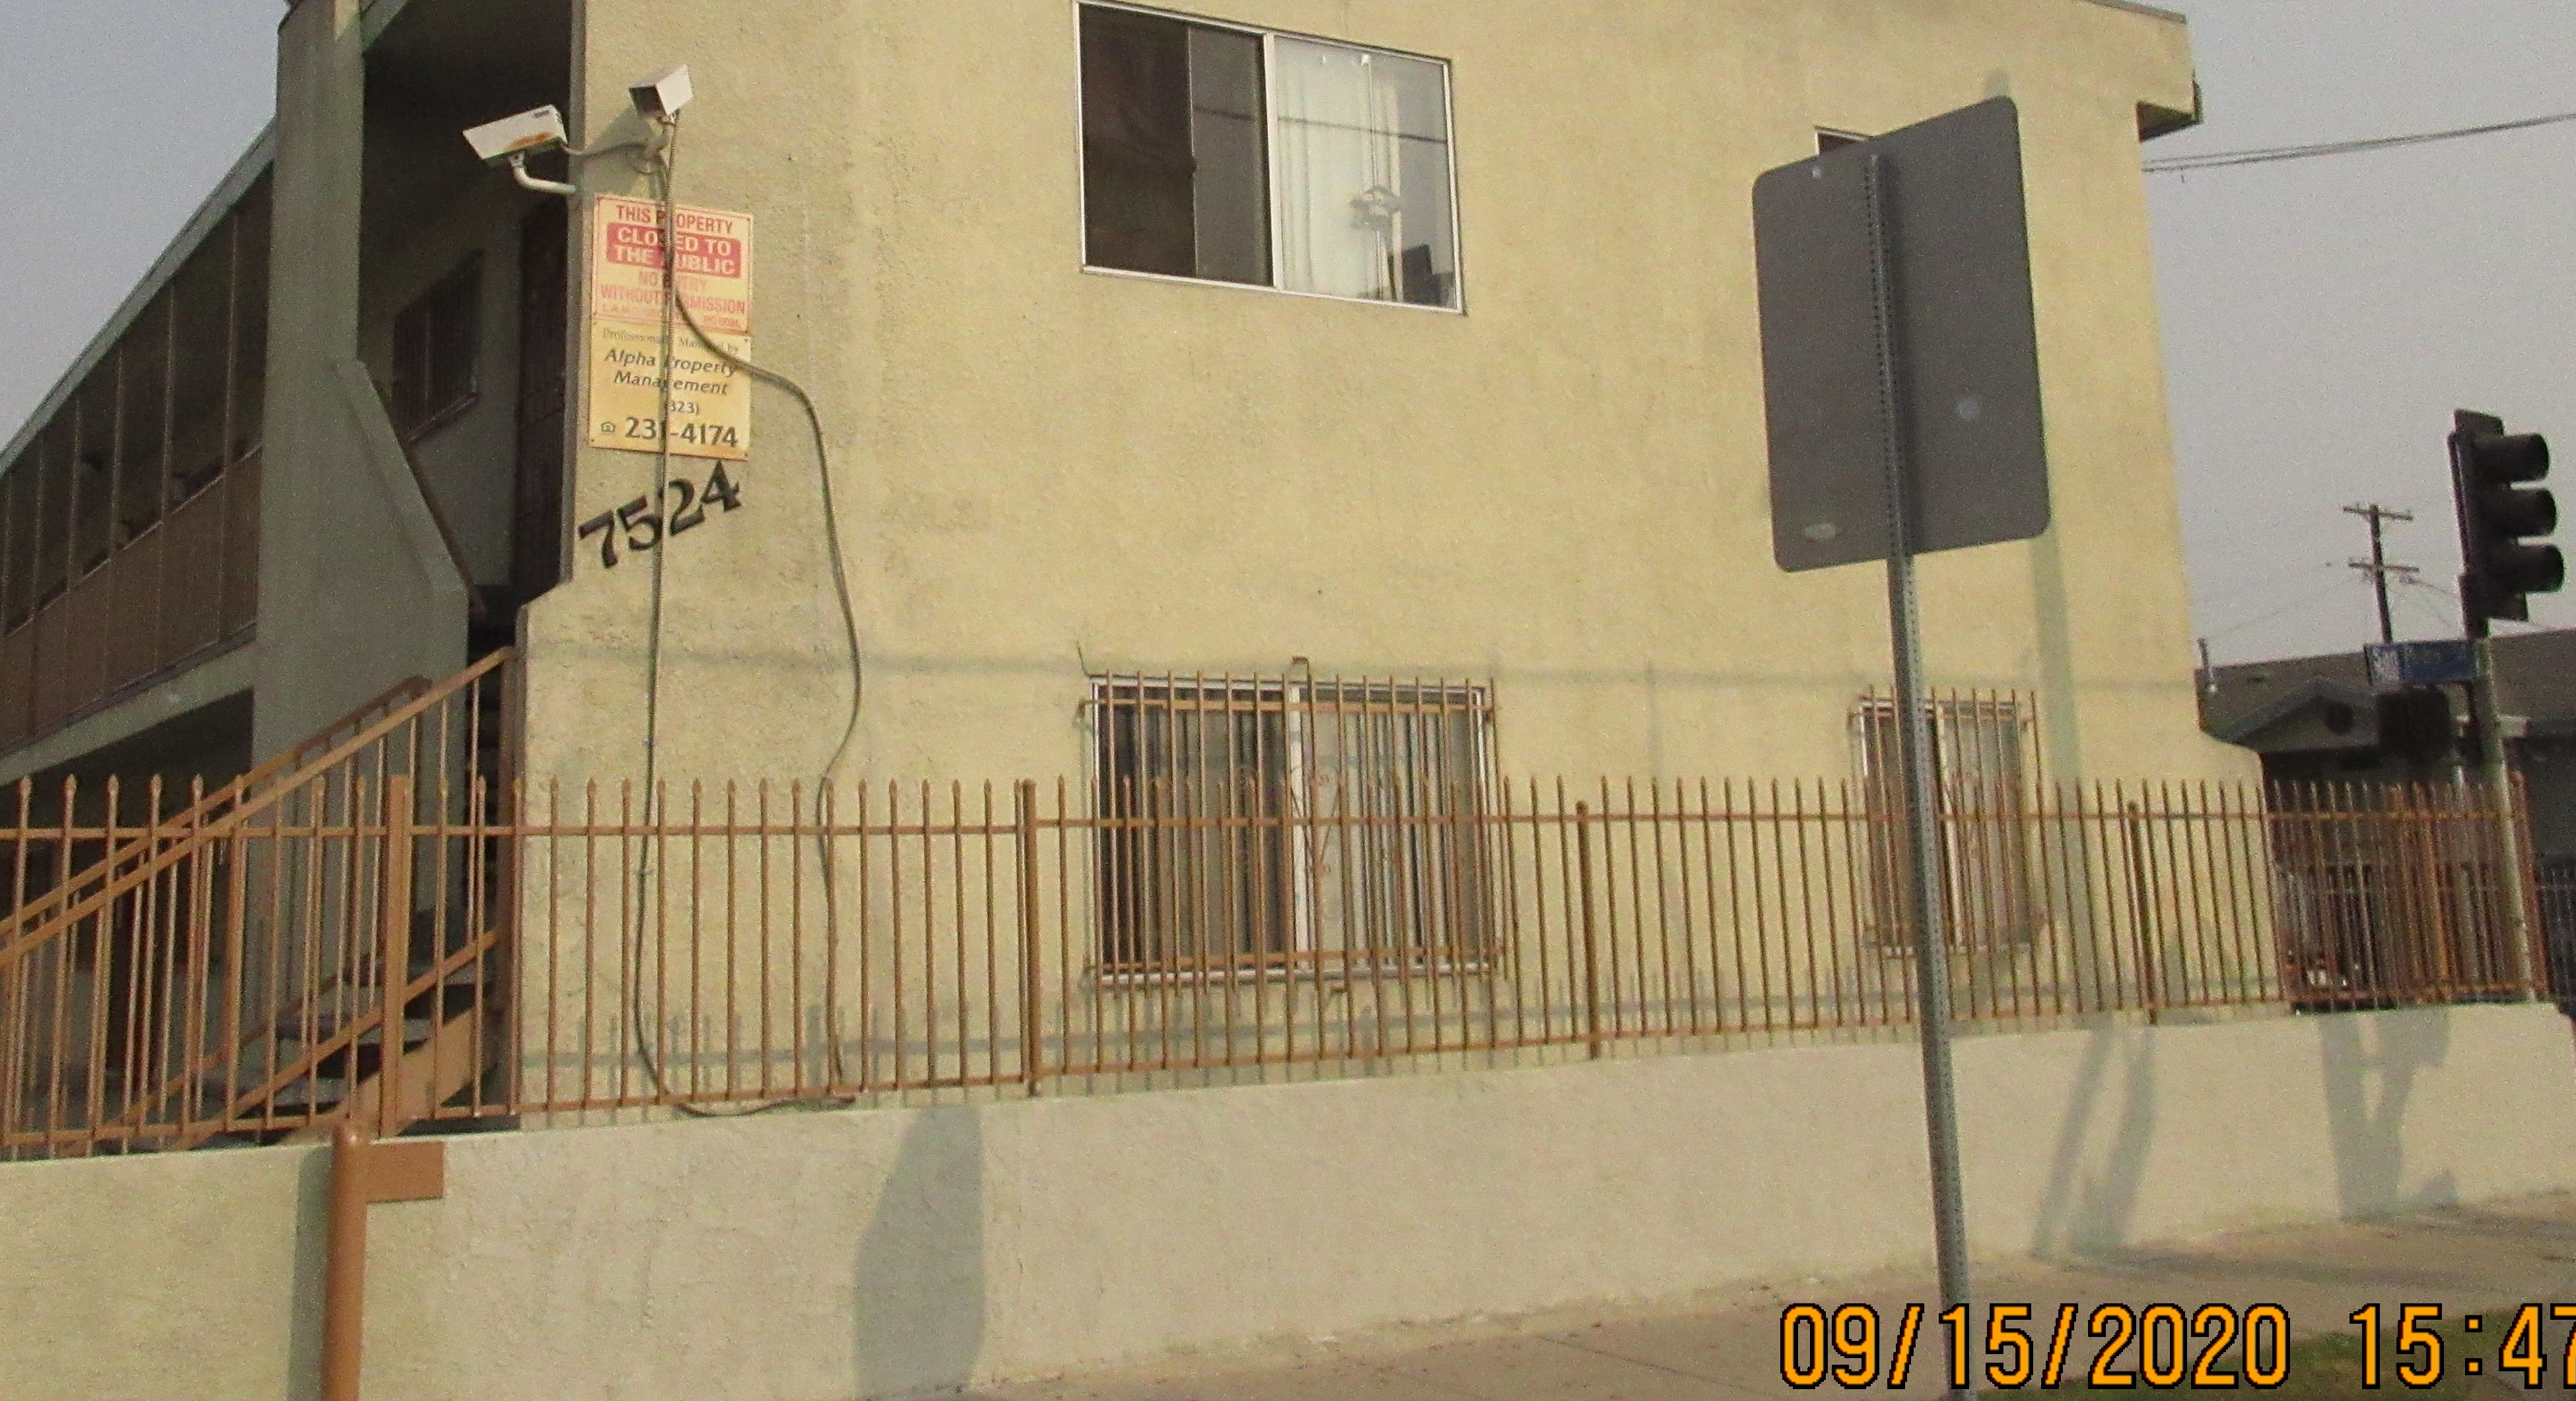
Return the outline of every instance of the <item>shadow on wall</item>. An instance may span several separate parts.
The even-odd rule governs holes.
[[[291,1329],[288,1353],[288,1401],[316,1401],[320,1393],[320,1368],[323,1331],[323,1291],[328,1254],[331,1153],[327,1150],[307,1153],[297,1175],[297,1225],[293,1266]]]
[[[2053,526],[2034,542],[2030,552],[2033,610],[2037,642],[2044,773],[2048,779],[2060,782],[2081,781],[2085,776],[2079,697],[2063,533]]]
[[[2032,1256],[2046,1260],[2085,1249],[2128,1244],[2156,1115],[2156,1073],[2153,1036],[2107,1028],[2091,1033],[2078,1069],[2068,1111],[2059,1128],[2031,1244]],[[2106,1114],[2116,1116],[2097,1168],[2086,1168],[2087,1146],[2101,1131],[2095,1126]]]
[[[2448,1053],[2449,1016],[2438,1011],[2380,1016],[2326,1015],[2318,1018],[2326,1108],[2336,1176],[2338,1210],[2347,1218],[2391,1213],[2456,1202],[2456,1181],[2447,1170],[2409,1194],[2404,1181],[2404,1118],[2417,1072],[2441,1064]]]
[[[974,1107],[923,1110],[908,1129],[884,1185],[875,1214],[860,1238],[854,1276],[856,1397],[867,1399],[960,1388],[970,1380],[983,1343],[986,1298],[982,1118]]]

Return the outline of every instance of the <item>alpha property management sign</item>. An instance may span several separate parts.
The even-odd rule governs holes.
[[[590,289],[588,442],[593,447],[656,453],[662,436],[664,278],[672,260],[663,246],[662,207],[651,201],[611,196],[598,199],[594,210]],[[673,211],[678,291],[698,326],[735,360],[751,358],[753,221],[750,215],[682,206]],[[751,438],[750,379],[681,321],[674,326],[668,430],[674,455],[739,460],[748,457]]]

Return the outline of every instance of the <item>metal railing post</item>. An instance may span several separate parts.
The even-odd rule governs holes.
[[[1037,784],[1032,780],[1021,780],[1016,786],[1015,832],[1018,857],[1022,979],[1021,1054],[1023,1078],[1030,1096],[1039,1093],[1042,1073],[1042,994],[1040,897]]]
[[[1584,958],[1583,976],[1585,1033],[1591,1059],[1602,1058],[1605,1048],[1600,1026],[1602,1009],[1599,994],[1594,885],[1589,828],[1590,811],[1588,803],[1578,802],[1575,809],[1575,822],[1581,909],[1581,930]]]
[[[2160,1025],[2164,1005],[2161,950],[2156,937],[2156,897],[2146,845],[2143,809],[2133,802],[2123,804],[2124,841],[2129,871],[2142,1004],[2150,1025]]]
[[[320,1366],[319,1401],[359,1401],[362,1383],[368,1214],[372,1205],[438,1200],[446,1194],[444,1145],[435,1139],[387,1145],[370,1140],[360,1124],[344,1119],[335,1129],[331,1153]]]
[[[391,1138],[404,1127],[399,1104],[413,913],[413,779],[408,775],[390,775],[383,784],[383,877],[381,941],[383,1009],[379,1034],[378,1136]]]
[[[2536,845],[2529,840],[2531,832],[2527,785],[2521,773],[2508,773],[2506,788],[2498,797],[2503,806],[2500,825],[2506,836],[2500,862],[2506,866],[2505,897],[2508,902],[2508,933],[2516,966],[2516,976],[2526,1000],[2544,1000],[2550,995],[2546,941],[2546,921],[2539,897],[2540,884]]]
[[[344,1120],[337,1128],[331,1155],[323,1309],[320,1401],[358,1401],[361,1387],[368,1199],[361,1173],[362,1138],[356,1125]]]

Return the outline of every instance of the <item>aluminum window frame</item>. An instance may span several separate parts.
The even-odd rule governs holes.
[[[396,371],[389,411],[398,435],[406,445],[419,445],[475,409],[483,399],[488,302],[493,289],[487,275],[485,251],[477,247],[449,266],[396,311],[392,324],[393,346],[390,360]],[[417,313],[430,317],[430,342],[422,351],[422,373],[436,375],[439,325],[437,314],[443,298],[462,285],[470,295],[458,298],[468,316],[467,360],[464,384],[443,402],[427,409],[416,423],[400,422],[406,391],[399,370],[403,357],[404,322]]]
[[[1075,230],[1083,274],[1200,287],[1213,287],[1346,304],[1357,304],[1464,317],[1470,310],[1467,242],[1465,237],[1453,60],[1434,55],[1303,31],[1272,28],[1118,0],[1073,0],[1071,7],[1075,101],[1072,123],[1076,173]],[[1088,158],[1085,146],[1087,96],[1081,70],[1081,27],[1083,11],[1090,9],[1121,11],[1253,36],[1261,40],[1264,144],[1263,177],[1270,248],[1269,285],[1102,266],[1090,261],[1088,218]],[[1429,63],[1441,69],[1446,140],[1451,243],[1456,255],[1457,306],[1445,306],[1278,287],[1282,247],[1274,126],[1277,120],[1277,40],[1284,38]]]

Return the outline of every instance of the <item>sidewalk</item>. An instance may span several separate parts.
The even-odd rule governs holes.
[[[1778,1366],[1782,1308],[1796,1302],[1875,1304],[1886,1323],[1878,1354],[1887,1356],[1905,1304],[1935,1297],[1929,1272],[1828,1282],[1796,1281],[1704,1300],[1697,1307],[1433,1328],[1348,1343],[1330,1340],[1258,1354],[1180,1362],[1059,1382],[989,1388],[967,1393],[973,1401],[1599,1401],[1734,1401],[1738,1398],[1849,1394],[1833,1383],[1804,1394],[1784,1386]],[[2397,1303],[2439,1303],[2448,1317],[2514,1303],[2576,1302],[2576,1195],[2560,1194],[2358,1224],[2238,1235],[2186,1246],[1980,1271],[1975,1283],[1980,1333],[1990,1302],[2028,1303],[2042,1354],[2060,1303],[2178,1304],[2187,1314],[2206,1303],[2282,1305],[2299,1335],[2352,1331],[2346,1317],[2364,1302],[2382,1303],[2393,1331]],[[1896,1393],[1880,1381],[1867,1395],[1938,1397],[1944,1361],[1928,1316],[1910,1385]],[[2061,1390],[2077,1391],[2092,1354],[2079,1324]],[[2549,1334],[2552,1385],[2565,1330]],[[2486,1337],[2500,1341],[2501,1320],[2489,1317]]]

